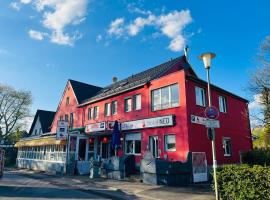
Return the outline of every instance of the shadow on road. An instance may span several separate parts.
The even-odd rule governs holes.
[[[2,196],[3,197],[15,197],[20,198],[18,197],[29,198],[39,198],[58,199],[56,198],[63,199],[102,199],[106,198],[113,199],[137,199],[136,197],[132,195],[128,195],[125,193],[119,190],[115,191],[107,191],[107,193],[102,190],[94,189],[89,190],[81,189],[74,189],[47,187],[38,187],[16,186],[0,186],[0,200]]]

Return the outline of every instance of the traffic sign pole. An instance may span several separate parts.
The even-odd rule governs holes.
[[[214,180],[215,192],[216,200],[218,200],[218,188],[217,181],[216,170],[217,166],[216,153],[215,136],[214,128],[211,128],[212,135],[212,139],[213,138],[211,142],[212,146],[213,165]],[[207,81],[208,95],[209,107],[213,106],[212,105],[211,93],[210,80],[210,67],[208,67],[207,69],[206,67],[207,75]]]

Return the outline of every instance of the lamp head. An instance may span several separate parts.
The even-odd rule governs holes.
[[[203,60],[204,65],[206,69],[210,68],[211,63],[211,59],[215,57],[216,55],[214,53],[208,52],[209,53],[204,53],[199,56],[199,59]]]

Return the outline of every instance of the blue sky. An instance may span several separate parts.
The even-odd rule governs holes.
[[[33,113],[37,108],[51,110],[55,110],[61,97],[66,82],[68,78],[100,86],[111,84],[112,76],[116,76],[120,79],[141,71],[183,54],[182,49],[186,43],[190,48],[190,61],[197,74],[205,80],[205,72],[201,62],[197,57],[204,51],[214,51],[218,55],[213,61],[211,72],[213,83],[243,97],[249,97],[243,89],[247,85],[249,73],[256,67],[255,57],[259,44],[269,33],[268,22],[270,18],[269,1],[234,1],[230,0],[222,1],[206,0],[202,1],[194,0],[139,0],[135,1],[121,0],[106,0],[102,1],[92,0],[13,0],[9,1],[0,1],[0,83],[8,84],[16,88],[30,90],[34,96]]]

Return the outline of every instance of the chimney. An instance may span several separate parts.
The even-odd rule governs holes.
[[[112,82],[115,83],[118,81],[118,78],[114,76],[112,79]]]
[[[187,44],[184,49],[184,53],[187,61],[189,60],[188,54],[189,50],[189,46]]]

